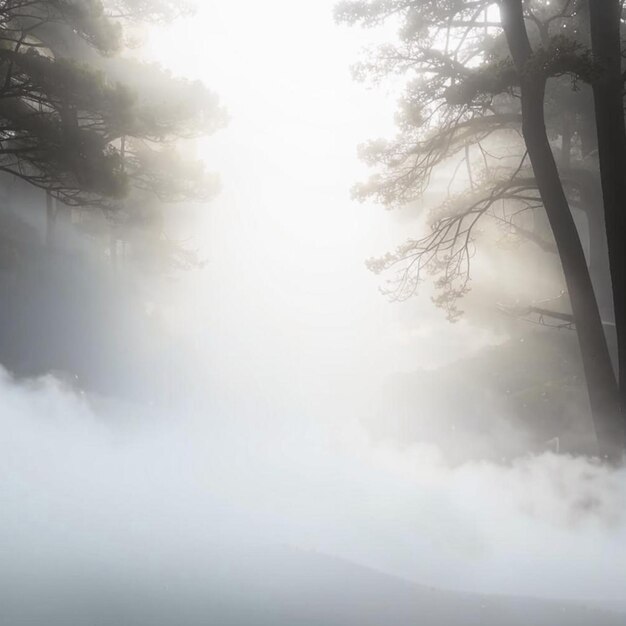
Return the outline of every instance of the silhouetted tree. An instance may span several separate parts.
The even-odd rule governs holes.
[[[618,390],[597,304],[584,253],[559,174],[546,129],[544,109],[546,81],[556,73],[569,72],[579,74],[588,70],[580,65],[586,61],[573,43],[559,40],[553,49],[534,51],[528,36],[522,0],[502,0],[500,7],[503,27],[515,68],[519,77],[522,115],[522,130],[540,195],[549,219],[559,253],[578,334],[592,412],[601,453],[610,459],[620,459],[623,452],[624,436]]]
[[[193,141],[211,134],[224,125],[226,116],[216,95],[200,82],[179,78],[155,64],[145,63],[125,51],[135,43],[135,34],[148,22],[163,22],[189,10],[187,3],[168,0],[20,0],[0,3],[0,171],[5,173],[1,190],[5,194],[0,229],[0,253],[6,269],[2,276],[0,352],[3,364],[20,376],[32,376],[61,368],[79,375],[84,386],[109,394],[131,389],[143,375],[135,364],[160,351],[157,326],[146,303],[153,301],[155,280],[146,280],[146,274],[199,264],[193,252],[167,234],[167,214],[175,202],[205,202],[217,192],[217,179],[194,154]],[[48,223],[43,239],[38,228],[25,229],[17,216],[44,199]],[[143,272],[114,272],[100,261],[108,257],[115,268],[125,260]],[[128,354],[131,342],[143,343],[141,350]],[[44,194],[32,193],[29,186],[42,190]]]
[[[217,176],[205,171],[202,162],[184,157],[176,142],[209,135],[225,123],[225,116],[217,97],[201,83],[176,78],[162,68],[115,55],[124,47],[124,26],[130,22],[166,20],[189,10],[189,4],[161,0],[120,0],[115,2],[22,0],[0,6],[0,72],[4,79],[0,86],[0,118],[2,137],[0,169],[42,189],[65,205],[83,208],[103,208],[119,234],[131,223],[135,231],[151,206],[155,211],[157,202],[206,201],[217,191]],[[153,226],[155,218],[145,221]]]
[[[456,173],[464,162],[467,169],[467,187],[460,195],[450,196],[434,213],[429,234],[406,242],[394,252],[368,263],[374,272],[400,268],[388,291],[392,297],[402,299],[413,295],[424,272],[434,273],[439,291],[436,301],[455,320],[460,313],[456,302],[468,291],[477,223],[488,215],[546,250],[555,245],[561,261],[580,344],[593,418],[602,454],[614,459],[622,455],[623,433],[617,386],[581,241],[570,210],[570,202],[588,203],[594,187],[585,168],[572,167],[571,154],[575,128],[580,142],[579,155],[588,154],[589,130],[588,102],[575,102],[573,109],[561,105],[574,101],[570,95],[564,97],[566,82],[594,81],[597,68],[589,51],[578,42],[577,2],[469,1],[383,0],[340,3],[336,11],[339,20],[370,25],[392,20],[400,22],[399,43],[382,47],[372,59],[357,67],[358,75],[380,77],[393,73],[411,75],[399,112],[400,134],[393,142],[371,142],[362,152],[366,160],[381,169],[369,182],[356,188],[357,198],[372,197],[391,207],[415,201],[436,182],[439,169],[457,161]],[[554,239],[554,245],[540,230],[520,221],[520,216],[541,209],[546,212]],[[550,132],[560,138],[560,173],[546,127],[546,115],[552,116]],[[588,209],[590,223],[599,216]],[[548,79],[555,87],[546,93]]]

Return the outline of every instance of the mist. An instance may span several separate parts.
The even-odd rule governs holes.
[[[229,117],[211,137],[185,138],[176,145],[186,158],[198,159],[221,180],[207,203],[183,199],[154,220],[194,261],[158,272],[127,260],[123,235],[104,244],[70,211],[56,226],[54,256],[46,255],[45,199],[42,190],[18,187],[7,193],[0,221],[16,240],[37,248],[31,271],[2,268],[4,335],[0,339],[0,621],[8,626],[311,624],[540,625],[619,624],[626,614],[626,473],[587,453],[592,431],[575,332],[535,328],[496,309],[504,302],[541,301],[561,292],[561,269],[551,254],[496,245],[476,254],[474,287],[464,302],[466,314],[454,325],[432,304],[433,285],[425,283],[411,301],[391,304],[379,293],[381,279],[366,270],[364,260],[395,248],[410,231],[425,227],[424,207],[441,197],[456,164],[448,162],[430,194],[401,212],[386,213],[375,201],[355,202],[349,189],[370,171],[358,158],[357,145],[369,138],[393,135],[397,83],[364,85],[354,81],[350,70],[364,47],[385,42],[397,25],[363,32],[334,23],[332,1],[202,2],[194,16],[133,27],[132,59],[159,63],[174,75],[209,85]],[[566,379],[571,391],[552,413],[509,401],[532,375]],[[106,59],[105,69],[115,75],[125,69]],[[540,354],[543,370],[530,359]]]
[[[2,541],[4,599],[15,613],[43,610],[48,616],[89,609],[91,601],[103,601],[101,620],[126,619],[124,610],[158,612],[161,601],[169,610],[190,598],[190,608],[207,601],[219,615],[222,593],[240,594],[250,587],[263,595],[270,580],[282,590],[289,589],[292,568],[306,572],[310,555],[340,558],[330,571],[350,562],[426,586],[467,592],[532,596],[619,608],[623,578],[620,562],[624,543],[624,476],[588,461],[546,454],[503,466],[482,462],[449,468],[436,447],[418,444],[404,448],[374,440],[350,418],[320,414],[277,416],[239,405],[231,413],[167,412],[124,406],[95,408],[51,378],[20,386],[4,375],[2,386],[4,399],[2,453],[3,496]],[[355,566],[355,585],[364,575]],[[313,567],[311,585],[319,584]]]

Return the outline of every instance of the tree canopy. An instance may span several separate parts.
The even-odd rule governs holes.
[[[0,88],[0,120],[3,124],[0,169],[44,189],[65,203],[76,206],[99,206],[112,209],[134,189],[152,192],[160,198],[205,200],[215,189],[215,177],[204,172],[198,163],[184,167],[174,142],[211,133],[224,124],[225,116],[217,97],[202,84],[173,77],[164,69],[127,58],[113,56],[124,48],[124,26],[129,20],[168,19],[184,7],[178,3],[125,1],[104,4],[98,1],[24,1],[6,2],[0,8],[0,64],[3,78]]]
[[[360,156],[377,171],[369,180],[356,186],[353,193],[359,200],[372,199],[391,209],[413,204],[431,190],[444,191],[443,198],[429,213],[430,232],[417,239],[411,239],[383,257],[370,260],[369,267],[376,272],[399,270],[386,291],[396,300],[412,296],[425,273],[434,274],[440,293],[436,300],[453,320],[460,316],[459,299],[468,292],[478,224],[488,220],[505,231],[546,251],[557,252],[550,233],[541,228],[543,206],[521,134],[522,114],[518,95],[519,77],[508,51],[495,2],[414,2],[408,1],[342,2],[335,9],[338,20],[371,27],[390,20],[398,25],[397,41],[380,46],[354,68],[357,77],[368,81],[400,76],[405,85],[396,116],[399,132],[394,139],[376,139],[361,146]],[[578,82],[593,78],[595,68],[591,54],[582,42],[581,24],[574,3],[536,3],[532,7],[533,40],[537,47],[533,59],[539,73],[552,79],[546,98],[548,123],[570,201],[585,212],[594,210],[587,202],[597,183],[596,163],[592,156],[595,144],[589,91],[580,91]]]

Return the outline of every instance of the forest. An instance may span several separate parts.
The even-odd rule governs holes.
[[[621,0],[178,0],[0,0],[0,625],[5,626],[294,626],[617,626],[626,620],[626,249],[626,8]]]

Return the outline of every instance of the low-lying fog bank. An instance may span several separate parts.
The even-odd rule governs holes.
[[[626,555],[625,476],[585,460],[551,455],[521,459],[507,466],[477,463],[448,468],[436,448],[417,445],[404,449],[371,441],[358,424],[331,427],[327,414],[305,419],[298,415],[277,416],[252,406],[219,416],[203,410],[169,412],[97,402],[63,388],[52,379],[17,385],[4,374],[0,388],[4,401],[1,420],[0,481],[1,614],[3,624],[182,624],[400,624],[534,624],[619,624],[624,618],[594,612],[596,607],[618,610],[626,578],[622,564]],[[497,594],[554,598],[556,602],[501,598]],[[490,598],[433,590],[434,588],[486,594]]]

